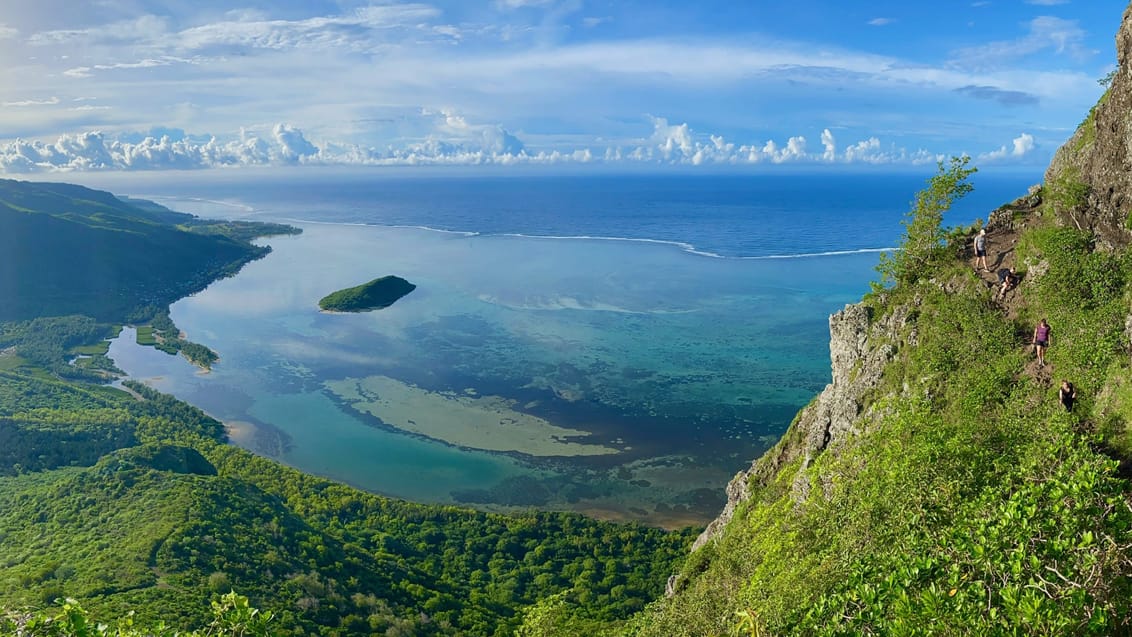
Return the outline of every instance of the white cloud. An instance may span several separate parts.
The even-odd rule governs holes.
[[[964,48],[953,53],[951,63],[955,65],[976,68],[992,68],[1013,60],[1051,49],[1058,54],[1067,54],[1077,59],[1082,59],[1096,53],[1084,48],[1082,43],[1087,35],[1076,20],[1067,20],[1051,16],[1038,16],[1028,23],[1029,32],[1024,36],[1014,40],[993,42],[980,46]]]
[[[273,130],[273,136],[283,159],[290,163],[295,163],[306,157],[316,156],[319,152],[317,148],[306,139],[300,130],[288,124],[277,124]]]
[[[878,17],[870,20],[866,23],[872,26],[885,26],[894,23],[896,19],[884,17]]]
[[[88,67],[77,67],[66,70],[62,73],[67,77],[81,78],[90,77],[93,71],[108,71],[126,69],[143,69],[168,66],[175,64],[197,64],[198,61],[166,56],[160,59],[146,59],[136,62],[105,64],[101,64]]]
[[[511,10],[528,7],[541,7],[551,5],[556,1],[554,0],[496,0],[495,4],[499,8]]]
[[[834,137],[827,128],[821,132],[822,151],[809,154],[804,135],[789,136],[783,144],[773,139],[753,144],[736,144],[719,135],[698,135],[687,123],[671,124],[663,117],[652,117],[653,134],[627,146],[541,151],[528,150],[518,136],[497,125],[471,123],[453,111],[423,112],[421,118],[432,125],[432,131],[421,139],[383,148],[367,147],[346,143],[311,141],[300,128],[281,122],[261,134],[245,128],[236,138],[225,142],[214,137],[188,136],[181,131],[114,137],[98,131],[62,136],[53,142],[17,140],[0,146],[0,171],[8,173],[127,170],[189,169],[247,166],[304,165],[440,165],[633,163],[661,165],[722,166],[769,163],[921,164],[936,160],[936,156],[920,149],[911,153],[893,146],[883,147],[877,137],[856,143],[838,153]],[[1026,135],[1015,141],[1016,153],[1028,152],[1034,141]]]
[[[34,107],[54,105],[59,104],[60,100],[58,97],[51,97],[51,98],[40,100],[27,100],[4,102],[0,104],[4,107]]]
[[[822,130],[821,138],[821,142],[825,150],[822,155],[822,159],[826,161],[833,161],[836,157],[836,144],[835,139],[829,128]]]
[[[115,22],[90,28],[44,31],[32,34],[27,41],[31,46],[52,46],[72,41],[112,43],[119,42],[151,42],[162,38],[168,33],[168,18],[147,14],[131,20]]]
[[[1020,158],[1028,154],[1037,148],[1033,136],[1027,133],[1023,133],[1018,137],[1013,139],[1010,148],[1004,145],[997,150],[985,153],[979,155],[978,160],[981,161],[993,162],[1011,158],[1015,159]]]

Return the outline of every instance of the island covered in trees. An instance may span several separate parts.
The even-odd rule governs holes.
[[[319,308],[326,311],[345,312],[361,312],[386,308],[415,289],[415,285],[399,277],[390,275],[378,278],[363,284],[334,292],[322,298],[319,302]]]

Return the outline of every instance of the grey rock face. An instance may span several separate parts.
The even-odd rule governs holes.
[[[1118,68],[1108,91],[1072,137],[1058,150],[1045,174],[1046,187],[1066,182],[1079,183],[1087,187],[1087,213],[1064,205],[1057,212],[1064,223],[1091,230],[1096,234],[1099,246],[1111,248],[1128,245],[1132,237],[1127,225],[1132,208],[1132,5],[1124,13],[1122,24],[1116,36],[1116,43]]]
[[[829,318],[832,382],[803,410],[780,442],[755,462],[748,470],[738,473],[726,487],[727,502],[719,517],[710,523],[693,545],[694,551],[719,535],[733,516],[737,507],[749,498],[753,487],[765,486],[774,480],[781,468],[801,458],[803,470],[819,455],[829,449],[834,449],[859,431],[861,410],[866,395],[879,384],[886,364],[895,355],[908,322],[908,310],[900,308],[886,315],[881,321],[873,322],[871,309],[863,303],[849,305]],[[806,498],[809,492],[809,482],[800,471],[793,482],[793,495],[798,502]]]

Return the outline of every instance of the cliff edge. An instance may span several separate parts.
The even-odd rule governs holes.
[[[849,305],[829,318],[832,382],[807,406],[800,411],[785,436],[748,469],[737,474],[726,487],[728,500],[720,516],[711,522],[694,543],[693,551],[719,535],[734,515],[736,508],[750,497],[752,489],[767,486],[784,468],[802,460],[791,481],[796,501],[803,501],[809,494],[809,481],[804,478],[804,472],[815,457],[830,447],[835,448],[864,427],[862,409],[865,398],[879,384],[885,367],[900,346],[915,343],[915,330],[909,330],[908,309],[902,308],[873,322],[874,309],[863,303]]]
[[[681,571],[670,579],[666,596],[634,620],[632,634],[640,637],[682,635],[1021,634],[1132,635],[1132,327],[1132,6],[1116,34],[1118,67],[1105,94],[1053,159],[1040,187],[988,214],[988,224],[944,230],[939,209],[924,209],[922,200],[949,202],[966,191],[944,164],[914,208],[904,243],[883,267],[889,284],[830,317],[832,382],[797,416],[781,441],[728,484],[728,505],[700,536]],[[992,261],[1017,268],[1018,282],[1002,295],[992,275],[976,269],[970,241],[985,226]],[[1044,343],[1036,343],[1039,321],[1049,326]]]

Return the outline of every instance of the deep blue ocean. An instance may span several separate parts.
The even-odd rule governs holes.
[[[191,402],[227,424],[232,442],[301,469],[395,497],[504,511],[534,507],[668,526],[703,523],[718,514],[727,481],[778,440],[794,416],[829,380],[828,317],[867,292],[880,251],[898,244],[905,212],[928,175],[626,176],[441,175],[383,171],[350,173],[230,171],[215,173],[115,177],[99,186],[202,216],[290,222],[304,229],[302,235],[266,238],[273,253],[171,307],[171,317],[190,339],[215,349],[222,359],[207,375],[182,360],[136,344],[131,328],[111,345],[111,356],[130,376]],[[389,309],[363,314],[328,314],[317,309],[322,295],[392,273],[419,286]],[[949,224],[967,224],[1025,193],[1036,178],[974,176],[975,190],[946,218]]]
[[[380,175],[294,173],[286,177],[262,176],[248,181],[230,176],[183,180],[185,187],[163,183],[158,193],[186,196],[189,190],[207,189],[197,194],[209,200],[249,203],[252,210],[234,213],[330,222],[422,227],[487,235],[516,234],[532,236],[622,238],[672,242],[706,254],[728,257],[792,256],[886,248],[896,244],[916,192],[924,187],[930,174],[772,175],[476,176]],[[1040,175],[973,175],[974,192],[958,202],[945,220],[950,225],[967,224],[998,206],[1025,194]]]

